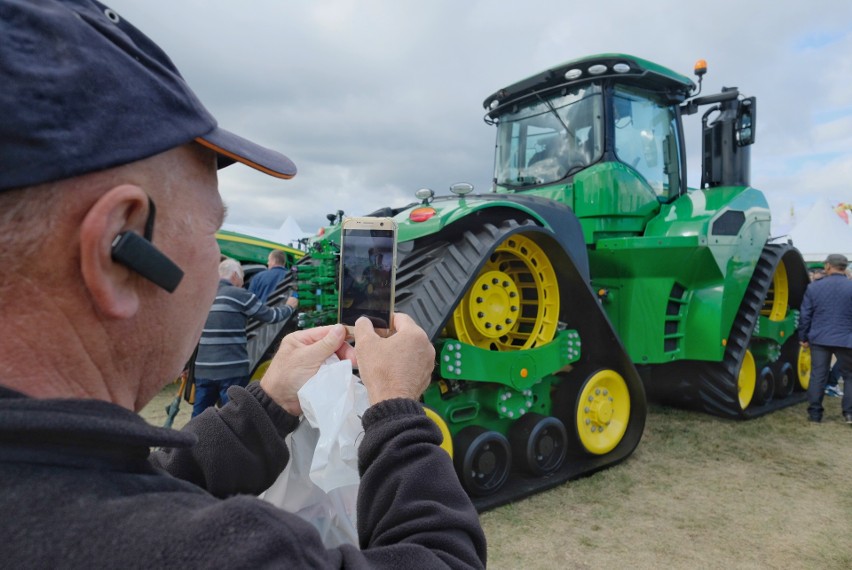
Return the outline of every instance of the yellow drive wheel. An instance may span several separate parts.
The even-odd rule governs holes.
[[[442,435],[443,439],[440,447],[446,451],[452,459],[453,456],[453,448],[452,437],[446,422],[444,420],[436,411],[428,407],[424,406],[424,410],[426,414],[438,427]]]
[[[505,239],[491,255],[455,310],[448,325],[449,335],[465,343],[486,349],[503,351],[529,349],[550,342],[556,334],[559,314],[559,286],[551,263],[542,249],[532,240],[519,233]]]
[[[742,360],[738,376],[737,387],[739,403],[742,410],[746,409],[752,401],[757,383],[757,372],[755,362],[752,353],[747,349]]]
[[[626,431],[630,414],[630,395],[624,378],[614,370],[604,369],[595,373],[586,380],[580,390],[575,411],[577,433],[581,444],[587,452],[597,455],[603,455],[613,450],[622,439]]]
[[[804,390],[808,389],[811,372],[811,353],[809,348],[800,346],[796,363],[796,373],[800,387]]]
[[[787,315],[789,299],[789,282],[786,267],[783,261],[780,261],[777,266],[769,289],[766,296],[761,314],[767,317],[772,321],[782,321]]]

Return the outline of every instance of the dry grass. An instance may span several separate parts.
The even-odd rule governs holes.
[[[840,422],[839,399],[827,399],[826,421],[818,426],[807,423],[804,403],[750,422],[733,422],[689,412],[652,406],[642,441],[634,454],[622,465],[481,516],[489,541],[489,559],[491,568],[825,568],[852,569],[852,489],[848,486],[852,469],[852,428]]]
[[[494,569],[631,568],[747,569],[754,568],[851,569],[852,557],[852,429],[840,421],[840,399],[826,398],[826,415],[823,424],[808,424],[804,403],[750,422],[733,422],[695,413],[652,406],[643,438],[634,454],[621,465],[482,515],[481,519],[489,541],[489,567]],[[176,388],[168,387],[143,413],[156,426],[165,420],[164,406],[173,399]],[[187,422],[191,408],[184,401],[174,426]]]

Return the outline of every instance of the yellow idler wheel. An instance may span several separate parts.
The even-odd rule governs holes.
[[[597,372],[587,379],[581,388],[575,412],[577,433],[581,444],[585,450],[592,454],[603,455],[613,450],[622,439],[626,431],[630,413],[630,397],[626,382],[620,374],[609,368]]]
[[[787,272],[784,262],[780,261],[777,266],[769,289],[766,296],[761,314],[767,317],[772,321],[782,321],[786,316],[788,310],[789,296],[789,284]]]
[[[446,451],[452,459],[453,455],[453,450],[452,437],[445,421],[436,411],[428,407],[424,406],[424,410],[426,414],[438,427],[442,435],[443,439],[440,447]]]
[[[458,305],[449,324],[449,335],[465,343],[486,349],[503,351],[528,349],[545,344],[553,339],[557,330],[560,303],[558,282],[551,263],[544,252],[533,240],[519,233],[505,239],[492,254]]]
[[[751,402],[755,391],[757,380],[757,374],[755,362],[752,353],[748,350],[745,351],[738,375],[737,389],[739,402],[742,410],[745,410]]]
[[[808,390],[811,371],[811,353],[809,347],[800,346],[799,348],[796,366],[797,376],[800,387],[804,390]]]

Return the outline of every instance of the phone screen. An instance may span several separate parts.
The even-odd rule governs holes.
[[[394,229],[347,229],[344,224],[340,286],[340,321],[345,325],[354,326],[356,320],[362,316],[369,317],[376,329],[389,329],[392,311],[394,248]]]

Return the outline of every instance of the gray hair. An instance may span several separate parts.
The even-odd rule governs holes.
[[[49,183],[43,185],[0,192],[0,259],[6,272],[17,272],[32,259],[43,245],[43,241],[53,230],[60,213],[64,210],[64,201],[70,193],[67,186],[56,183]]]
[[[240,278],[244,278],[244,272],[240,263],[233,259],[229,258],[222,261],[219,265],[218,272],[221,279],[230,279],[231,275],[237,274]]]

